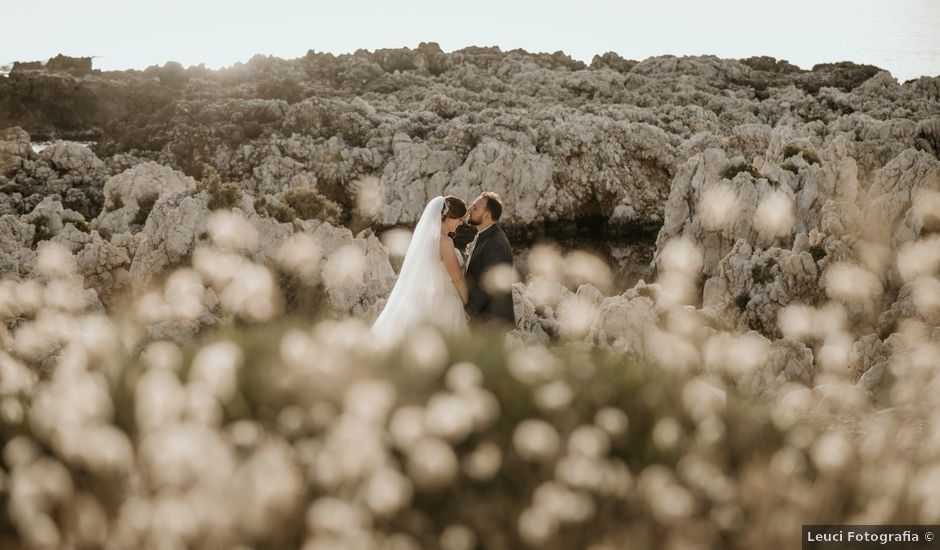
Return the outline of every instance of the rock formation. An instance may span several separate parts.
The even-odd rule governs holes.
[[[655,358],[664,365],[740,363],[715,350],[758,350],[762,360],[730,376],[739,387],[758,394],[789,383],[815,384],[836,371],[879,400],[898,357],[915,356],[919,338],[936,337],[939,321],[937,232],[940,224],[940,76],[899,83],[879,68],[849,63],[821,64],[807,71],[773,58],[655,57],[636,62],[608,52],[587,65],[564,55],[473,47],[446,54],[433,42],[411,49],[364,51],[338,56],[314,52],[293,61],[261,56],[219,71],[170,63],[140,71],[96,71],[84,61],[60,57],[45,64],[16,64],[0,84],[0,270],[5,278],[33,278],[38,245],[57,241],[73,254],[85,284],[108,307],[125,296],[156,292],[169,301],[170,286],[192,282],[200,313],[157,333],[182,338],[213,320],[235,292],[197,267],[195,278],[164,280],[173,268],[191,264],[199,251],[220,246],[209,223],[219,209],[234,212],[251,241],[203,258],[238,267],[242,260],[276,271],[285,268],[281,250],[316,246],[316,284],[334,313],[370,316],[379,310],[395,276],[389,254],[375,234],[416,221],[428,199],[441,193],[470,197],[485,189],[500,192],[508,205],[502,222],[516,244],[521,280],[512,285],[522,340],[580,339]],[[615,271],[612,275],[579,256],[558,257],[558,276],[539,275],[527,247],[542,238],[598,249]],[[290,189],[311,189],[307,198],[335,202],[336,224],[304,218],[281,201]],[[36,153],[29,140],[58,140]]]

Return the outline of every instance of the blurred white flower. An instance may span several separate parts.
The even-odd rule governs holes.
[[[646,346],[649,351],[649,356],[659,365],[671,371],[686,372],[691,372],[701,364],[701,360],[698,349],[690,340],[679,335],[653,327],[646,334]]]
[[[573,491],[557,481],[547,481],[539,485],[535,490],[532,498],[534,507],[546,510],[562,523],[569,524],[585,521],[594,513],[595,507],[592,498],[583,491]]]
[[[656,519],[664,523],[670,524],[681,520],[687,517],[692,513],[695,503],[694,498],[689,491],[677,483],[672,472],[664,466],[656,464],[646,467],[640,474],[638,482],[641,493],[645,496]]]
[[[502,451],[499,446],[489,440],[481,443],[465,456],[462,463],[462,470],[469,478],[479,481],[485,481],[490,479],[497,474],[502,465]]]
[[[610,449],[610,440],[606,432],[596,426],[590,425],[582,425],[577,428],[569,435],[567,447],[570,454],[584,456],[597,459],[606,456]]]
[[[298,277],[308,284],[313,284],[317,281],[321,256],[320,246],[317,239],[306,233],[295,233],[282,243],[277,250],[275,258],[284,269]]]
[[[365,257],[361,249],[353,244],[343,246],[328,257],[323,268],[322,277],[328,288],[349,288],[363,283],[365,272]]]
[[[600,310],[589,297],[572,294],[561,301],[556,312],[556,318],[559,323],[559,334],[567,338],[578,339],[586,337],[600,317]]]
[[[4,351],[0,351],[0,397],[4,396],[31,395],[34,386],[38,380],[37,374],[15,359]]]
[[[62,244],[55,241],[48,240],[40,243],[37,248],[36,269],[37,274],[48,279],[65,279],[75,277],[78,271],[74,256],[68,248]]]
[[[534,402],[539,409],[544,412],[552,412],[562,410],[570,404],[573,398],[573,392],[568,384],[561,380],[557,380],[539,387],[534,394]]]
[[[407,472],[417,488],[424,490],[434,490],[443,488],[451,484],[455,480],[458,467],[457,458],[452,448],[442,440],[431,437],[420,439],[408,452],[407,461]]]
[[[405,451],[412,447],[427,434],[425,427],[425,411],[421,407],[415,406],[405,406],[395,411],[390,420],[388,429],[394,443],[398,449]]]
[[[221,488],[230,482],[235,464],[231,449],[225,444],[216,430],[196,423],[174,424],[144,436],[139,448],[139,457],[143,472],[154,490],[167,489],[181,490],[189,487],[200,486]]]
[[[413,491],[411,483],[408,478],[401,474],[398,470],[391,468],[382,468],[373,474],[369,479],[365,488],[365,502],[371,513],[378,518],[387,518],[392,516],[409,505]]]
[[[627,415],[620,409],[613,407],[605,407],[597,411],[595,418],[595,424],[604,430],[611,437],[618,438],[625,435],[629,426],[629,421]]]
[[[500,412],[499,400],[489,391],[479,387],[473,386],[460,390],[457,394],[467,407],[471,416],[474,430],[481,431],[488,429],[499,418]]]
[[[481,386],[483,379],[483,374],[479,367],[472,363],[464,361],[453,365],[448,369],[445,380],[446,385],[450,390],[455,392],[473,387]]]
[[[429,376],[438,374],[446,368],[449,354],[447,345],[437,331],[428,327],[423,327],[410,333],[409,337],[405,341],[403,349],[403,362],[406,368]]]
[[[607,261],[589,252],[580,250],[573,250],[566,255],[564,264],[565,268],[565,275],[567,282],[576,288],[584,284],[589,284],[604,292],[610,291],[613,280],[613,275]]]
[[[511,292],[513,283],[518,282],[518,277],[515,269],[511,266],[507,264],[499,264],[486,270],[479,285],[487,292],[492,294],[497,293],[506,293]]]
[[[223,419],[223,412],[219,396],[214,389],[210,387],[205,380],[191,380],[184,386],[184,400],[185,404],[184,417],[187,420],[213,427],[219,427]]]
[[[150,369],[164,369],[176,372],[181,368],[183,360],[183,355],[181,349],[174,343],[166,340],[149,343],[142,353],[141,358],[146,366]]]
[[[243,361],[243,354],[238,345],[230,341],[219,341],[204,346],[199,350],[193,359],[189,379],[203,382],[216,398],[223,402],[232,398],[237,390],[237,381],[238,371]]]
[[[697,276],[701,271],[703,264],[703,255],[701,249],[693,242],[688,239],[682,238],[673,238],[664,245],[660,257],[660,262],[659,267],[660,271],[675,272],[687,275]]]
[[[40,455],[40,448],[32,439],[25,435],[17,435],[10,438],[2,448],[2,455],[3,461],[8,468],[15,469],[32,461]]]
[[[474,426],[472,410],[465,400],[456,395],[447,393],[437,393],[431,396],[426,409],[424,421],[427,433],[433,436],[442,438],[452,443],[458,443],[464,440],[472,431]]]
[[[853,450],[851,444],[844,435],[836,432],[827,432],[822,435],[812,447],[811,456],[814,464],[824,473],[830,476],[834,475],[845,466],[849,463]]]
[[[778,314],[777,323],[780,330],[784,337],[790,339],[800,341],[808,341],[818,336],[815,330],[815,309],[811,306],[800,304],[791,304],[780,310]]]
[[[516,426],[512,439],[515,450],[523,460],[534,462],[546,462],[555,458],[560,448],[560,436],[552,425],[542,420],[536,419],[528,419],[521,422]]]
[[[681,396],[683,406],[695,421],[699,422],[712,415],[717,414],[723,409],[726,401],[726,395],[724,391],[712,385],[698,377],[693,377],[684,384]]]
[[[707,187],[702,193],[698,206],[698,213],[703,225],[706,229],[715,231],[729,228],[735,221],[739,208],[739,202],[737,194],[731,185],[726,183],[718,183]]]
[[[104,478],[128,475],[134,466],[134,452],[130,441],[122,430],[110,425],[96,425],[87,427],[81,430],[80,441],[78,448],[78,458],[88,471]]]
[[[538,384],[550,381],[559,375],[560,367],[559,361],[555,357],[548,349],[542,346],[528,346],[512,350],[507,359],[508,369],[512,376],[521,382],[532,385]]]
[[[383,204],[382,193],[378,178],[372,175],[368,175],[360,178],[353,182],[352,186],[356,191],[356,205],[361,215],[367,218],[371,218],[377,215],[380,211]]]
[[[656,446],[663,450],[667,450],[671,449],[677,445],[682,434],[682,429],[677,420],[671,417],[665,417],[658,420],[654,425],[652,435],[653,441]]]
[[[698,300],[698,279],[701,274],[704,260],[703,253],[697,245],[685,238],[673,238],[665,244],[659,257],[659,264],[657,274],[657,282],[662,287],[659,301],[669,304],[692,304]]]
[[[323,496],[314,501],[307,510],[306,523],[309,530],[314,533],[332,533],[339,534],[361,528],[366,522],[365,514],[360,508],[338,498],[327,496]]]
[[[384,425],[389,414],[395,403],[397,396],[397,391],[394,385],[384,380],[363,380],[352,384],[347,390],[343,400],[344,412],[368,422],[378,425]]]
[[[557,245],[549,243],[538,243],[531,248],[527,257],[527,267],[532,276],[550,281],[559,281],[566,271],[566,264]]]
[[[446,527],[441,534],[440,539],[440,546],[442,550],[474,550],[477,546],[477,538],[472,530],[464,525],[453,524]]]
[[[138,428],[143,432],[151,431],[170,424],[178,422],[181,418],[185,407],[185,394],[179,380],[172,370],[163,368],[154,368],[143,374],[136,387],[135,394],[135,411]]]
[[[235,508],[234,518],[239,531],[251,539],[260,539],[283,529],[284,523],[293,519],[301,509],[306,490],[304,478],[294,458],[291,447],[280,439],[268,439],[239,466],[228,489],[229,497]]]
[[[82,279],[78,278],[73,278],[69,279],[55,279],[48,282],[44,287],[43,294],[43,301],[48,305],[64,311],[79,313],[86,309],[88,303],[84,291]]]
[[[815,357],[816,362],[822,373],[833,375],[841,378],[848,375],[848,367],[849,357],[855,342],[851,334],[840,331],[834,331],[825,337],[823,343]]]
[[[405,255],[409,246],[413,235],[412,232],[406,229],[392,229],[382,233],[380,240],[384,246],[388,249],[389,255],[394,258],[403,258]]]
[[[518,526],[519,534],[525,543],[531,546],[541,546],[547,543],[557,532],[559,527],[559,523],[557,518],[544,508],[536,506],[532,506],[525,509],[520,516],[518,522]]]
[[[205,290],[202,279],[197,271],[187,268],[178,268],[168,278],[165,284],[164,295],[168,309],[166,318],[192,320],[196,319],[204,313],[203,294]]]
[[[897,266],[899,274],[904,282],[909,282],[922,275],[933,275],[940,271],[940,235],[935,235],[920,239],[914,242],[904,244],[899,248],[897,258]]]
[[[934,225],[940,222],[940,191],[927,188],[921,188],[913,196],[911,202],[912,209],[921,219],[922,224],[928,226],[932,224]]]
[[[918,313],[926,319],[935,318],[940,312],[940,281],[936,277],[928,276],[918,276],[910,282],[912,290],[911,296]]]
[[[824,276],[824,283],[827,295],[832,299],[847,302],[860,302],[864,303],[871,302],[880,298],[883,289],[880,280],[873,274],[860,266],[846,262],[840,262],[829,265]]]
[[[214,245],[222,249],[237,251],[251,251],[258,245],[258,232],[241,211],[237,210],[217,209],[210,214],[207,225],[207,231]]]
[[[783,192],[775,190],[765,195],[758,204],[753,217],[753,224],[759,234],[765,238],[783,237],[789,235],[795,223],[793,200]]]
[[[273,276],[267,267],[249,262],[245,262],[239,268],[238,274],[219,294],[220,301],[225,308],[248,320],[255,321],[269,320],[278,313],[276,298],[279,291]]]

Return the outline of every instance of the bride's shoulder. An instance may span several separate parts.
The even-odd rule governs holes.
[[[448,235],[442,235],[440,238],[440,242],[443,246],[445,244],[454,245],[454,242],[452,238]]]

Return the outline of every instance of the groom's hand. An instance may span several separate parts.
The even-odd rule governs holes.
[[[469,314],[465,311],[464,312],[466,321],[469,323],[471,319]]]

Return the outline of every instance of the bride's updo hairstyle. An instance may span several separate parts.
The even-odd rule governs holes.
[[[442,220],[447,218],[456,219],[461,219],[467,214],[467,207],[463,200],[458,197],[451,195],[449,195],[444,198],[444,204],[442,210]]]

